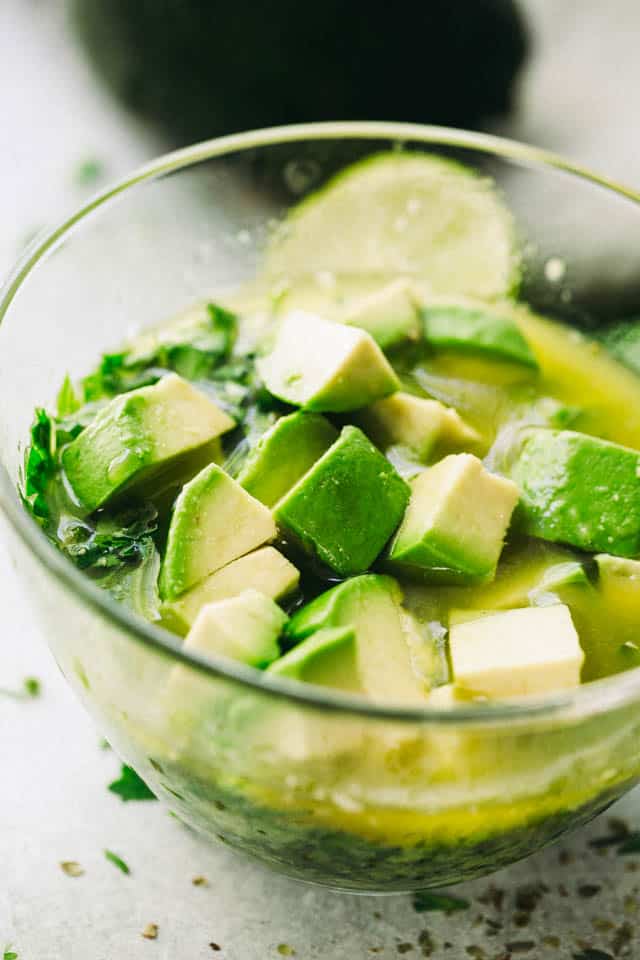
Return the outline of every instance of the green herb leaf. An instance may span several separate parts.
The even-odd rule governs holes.
[[[617,853],[622,855],[640,853],[640,831],[635,831],[627,835],[617,849]]]
[[[18,960],[18,954],[9,948],[6,948],[3,953],[3,960]]]
[[[39,680],[34,677],[26,677],[23,683],[25,692],[28,697],[35,698],[39,696],[41,692],[41,685]]]
[[[116,854],[109,850],[104,850],[105,858],[126,875],[129,875],[131,871],[129,867],[123,859]]]
[[[435,893],[428,891],[417,891],[413,897],[413,907],[415,911],[419,913],[437,911],[442,911],[448,913],[467,909],[470,905],[469,901],[446,894]]]
[[[78,186],[85,187],[95,185],[104,175],[104,165],[98,158],[87,158],[79,164],[74,172],[73,181]]]
[[[155,796],[146,784],[132,768],[123,764],[121,770],[121,774],[118,779],[109,784],[108,789],[120,797],[123,802],[134,801],[138,801],[157,800]]]
[[[57,418],[63,418],[69,416],[77,412],[82,405],[82,401],[76,393],[75,388],[68,374],[67,374],[58,394],[56,406],[57,410]]]
[[[94,529],[83,521],[75,519],[68,521],[61,532],[60,541],[63,550],[79,568],[95,573],[99,573],[128,565],[138,565],[144,558],[148,539],[157,530],[157,509],[150,503],[144,502],[111,515],[104,514],[98,518]]]

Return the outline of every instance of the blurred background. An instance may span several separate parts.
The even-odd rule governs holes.
[[[227,132],[289,122],[330,119],[378,119],[441,123],[502,133],[564,153],[628,183],[640,187],[640,134],[636,129],[636,92],[640,79],[637,39],[640,34],[640,4],[634,0],[427,0],[420,5],[380,0],[326,0],[312,8],[294,1],[236,0],[231,4],[207,0],[2,0],[0,7],[0,276],[30,237],[101,187],[140,163],[172,147]]]

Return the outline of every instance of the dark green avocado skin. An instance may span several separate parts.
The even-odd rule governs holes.
[[[515,78],[527,52],[526,24],[514,0],[435,0],[422,4],[388,4],[387,0],[325,0],[321,3],[301,4],[296,0],[238,0],[232,3],[200,0],[69,0],[74,25],[95,67],[113,93],[135,113],[164,129],[172,142],[182,144],[233,132],[293,122],[370,119],[439,123],[465,127],[480,127],[485,119],[509,111]]]

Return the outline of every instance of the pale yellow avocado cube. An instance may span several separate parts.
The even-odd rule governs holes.
[[[169,629],[181,635],[186,635],[204,604],[232,598],[248,589],[254,589],[276,601],[293,593],[298,588],[300,573],[275,547],[267,546],[241,557],[218,570],[174,601],[164,603],[161,609],[163,624]]]
[[[472,454],[462,453],[448,456],[413,479],[411,499],[401,524],[389,548],[389,567],[434,582],[457,583],[487,582],[493,579],[511,516],[519,498],[518,488],[512,481],[488,472],[479,459]]]
[[[478,443],[481,439],[478,433],[463,420],[456,411],[435,400],[398,391],[390,396],[377,401],[359,413],[358,421],[364,430],[377,445],[383,449],[393,445],[408,447],[420,458],[425,460],[439,441],[449,447],[461,448]]]
[[[568,607],[562,603],[545,607],[532,607],[512,610],[453,625],[450,629],[449,639],[452,668],[456,687],[495,699],[548,693],[578,686],[584,656]]]
[[[345,323],[368,331],[383,350],[407,339],[417,341],[421,335],[421,324],[415,295],[410,281],[400,278],[361,298],[346,308],[341,319]]]
[[[280,655],[278,637],[288,618],[274,601],[255,590],[248,589],[234,598],[207,604],[201,609],[184,642],[184,649],[215,656],[222,655],[252,666],[265,667]]]
[[[292,311],[283,318],[271,352],[257,362],[258,370],[270,392],[284,401],[313,411],[342,412],[358,409],[398,389],[399,382],[394,371],[373,338],[366,331],[335,322],[301,311]]]

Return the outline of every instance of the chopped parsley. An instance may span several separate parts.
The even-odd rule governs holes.
[[[113,852],[109,850],[104,850],[105,858],[124,874],[128,876],[131,872],[129,867],[123,859]]]
[[[5,948],[3,955],[3,960],[18,960],[18,954],[10,948]]]
[[[467,909],[470,905],[469,901],[446,894],[434,893],[427,891],[418,891],[413,896],[413,907],[416,912],[420,913],[438,911],[449,913]]]
[[[30,676],[25,678],[23,684],[26,695],[31,698],[35,698],[39,696],[41,692],[41,685],[38,679]]]
[[[90,157],[79,163],[74,172],[73,179],[76,186],[83,187],[87,187],[95,185],[103,178],[105,173],[104,164],[99,159]]]
[[[121,768],[121,774],[119,778],[111,783],[108,787],[109,791],[119,796],[123,802],[134,801],[138,801],[157,800],[155,796],[146,784],[132,768],[123,764]]]

